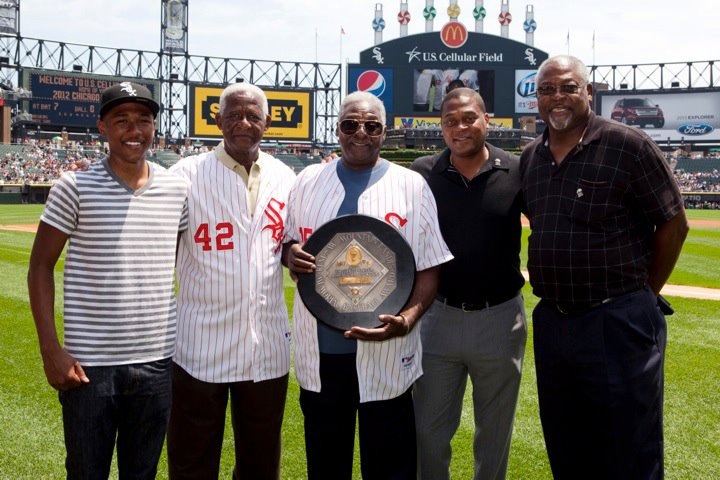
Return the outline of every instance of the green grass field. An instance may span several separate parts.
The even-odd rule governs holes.
[[[29,310],[25,278],[33,234],[0,230],[0,333],[0,475],[0,479],[56,479],[64,477],[64,451],[60,410],[56,392],[47,384],[42,370],[33,323]],[[677,314],[668,318],[669,334],[667,354],[665,415],[666,479],[715,479],[720,469],[720,302],[670,297]],[[530,335],[513,439],[508,478],[540,480],[551,478],[539,422],[532,353],[532,343]],[[670,279],[671,283],[720,288],[720,229],[692,229],[675,271]],[[282,479],[305,479],[305,465],[302,417],[298,403],[298,388],[291,375],[283,434]],[[453,443],[452,478],[463,479],[472,478],[472,443],[473,425],[468,390],[461,425]],[[0,206],[0,224],[37,223],[42,206]],[[230,478],[232,467],[232,434],[227,422],[221,478]],[[689,218],[720,219],[720,212],[688,211]],[[527,285],[524,290],[528,314],[537,301]],[[163,454],[157,478],[167,478],[166,458]],[[291,300],[293,285],[287,279],[286,297]],[[60,286],[62,266],[58,265],[56,279]],[[60,312],[61,295],[58,287],[57,304]]]

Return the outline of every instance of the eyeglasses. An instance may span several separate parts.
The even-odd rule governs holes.
[[[558,86],[550,84],[543,84],[538,87],[536,92],[538,96],[553,96],[559,89],[560,95],[573,95],[578,94],[583,87],[583,85],[567,84],[563,84]]]
[[[378,136],[382,135],[384,128],[384,124],[378,121],[373,121],[373,120],[362,122],[352,119],[345,119],[338,123],[340,132],[346,135],[354,135],[362,127],[367,135],[372,136]]]

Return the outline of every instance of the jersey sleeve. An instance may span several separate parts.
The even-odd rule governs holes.
[[[451,260],[453,256],[442,236],[439,225],[437,207],[434,197],[428,185],[423,179],[421,183],[422,193],[421,228],[421,247],[419,252],[416,252],[416,260],[417,270],[421,271],[441,264]]]

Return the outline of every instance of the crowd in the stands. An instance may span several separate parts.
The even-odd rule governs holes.
[[[51,144],[26,144],[20,149],[14,149],[0,155],[0,183],[9,184],[45,184],[50,183],[56,179],[64,172],[70,170],[85,170],[89,164],[104,154],[104,150],[98,146],[91,146],[77,145],[70,149],[59,149]]]
[[[104,147],[97,145],[87,145],[77,144],[70,148],[58,148],[57,144],[48,143],[44,144],[23,144],[22,149],[0,154],[0,183],[9,184],[47,184],[58,178],[64,171],[84,170],[93,162],[105,155]],[[676,178],[682,192],[720,192],[720,169],[708,172],[676,171]],[[183,148],[174,152],[182,156],[199,152],[198,148]]]

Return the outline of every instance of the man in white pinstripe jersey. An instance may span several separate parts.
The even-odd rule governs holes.
[[[314,267],[314,258],[301,248],[314,229],[337,216],[356,213],[377,217],[395,226],[410,244],[415,257],[417,268],[415,285],[409,300],[398,315],[384,314],[378,316],[382,327],[370,329],[356,327],[344,332],[326,326],[314,318],[297,295],[294,304],[295,369],[301,389],[300,401],[305,423],[305,437],[309,479],[351,479],[356,415],[359,419],[361,468],[364,479],[416,479],[416,453],[412,384],[421,374],[421,349],[417,322],[432,302],[437,288],[438,266],[452,258],[439,230],[435,200],[422,176],[378,157],[385,133],[385,108],[378,98],[366,92],[355,92],[344,98],[339,117],[338,134],[343,156],[329,163],[308,167],[299,175],[290,195],[286,240],[286,263],[292,272],[310,272]]]
[[[180,238],[177,265],[179,286],[178,309],[178,338],[173,375],[173,398],[168,437],[169,474],[171,479],[217,479],[229,393],[235,442],[235,479],[279,479],[281,428],[288,382],[290,337],[280,258],[288,194],[295,177],[291,169],[277,159],[261,151],[259,145],[270,123],[266,95],[257,86],[238,82],[222,91],[216,120],[224,140],[211,152],[183,159],[172,167],[173,171],[190,180],[188,231]]]

